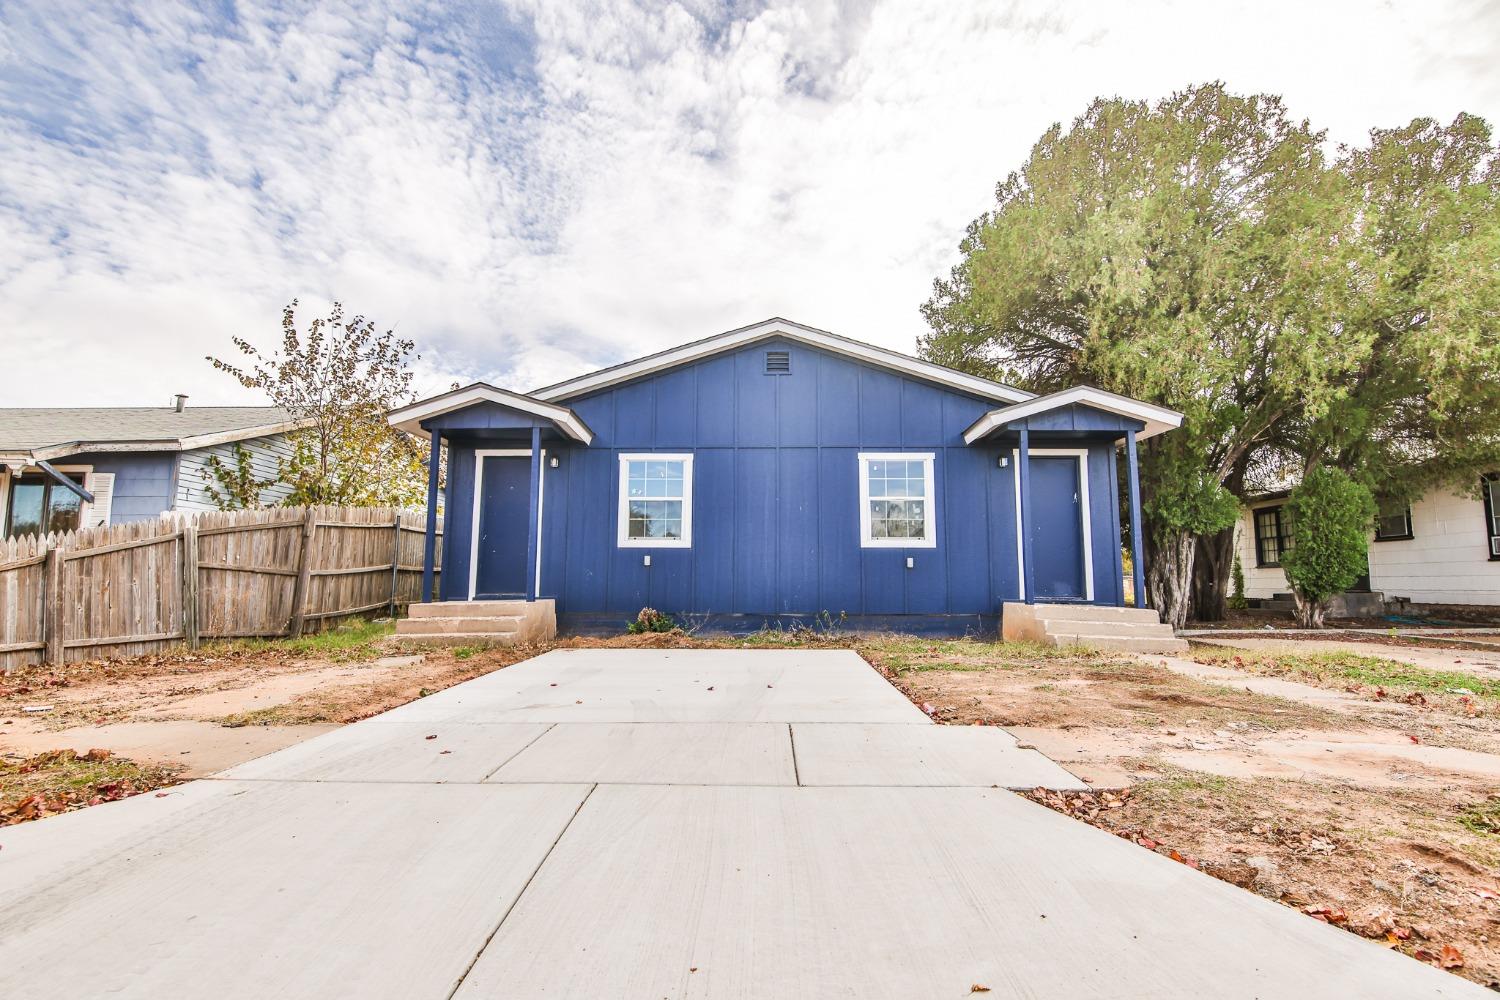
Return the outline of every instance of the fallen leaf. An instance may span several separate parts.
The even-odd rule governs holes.
[[[1475,895],[1481,899],[1500,900],[1500,895],[1488,889],[1480,887],[1472,890]]]
[[[980,993],[986,993],[991,992],[990,988],[979,984],[973,984],[970,989],[971,994]]]
[[[1407,734],[1407,738],[1414,744],[1419,744],[1420,742],[1419,738],[1415,735]]]
[[[436,734],[432,734],[425,737],[426,740],[434,740],[437,738]]]
[[[1439,963],[1442,968],[1447,969],[1461,968],[1464,964],[1464,959],[1462,954],[1457,948],[1450,944],[1446,944],[1442,946],[1439,958]]]

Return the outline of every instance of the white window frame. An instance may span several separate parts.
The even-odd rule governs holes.
[[[862,452],[857,455],[860,507],[859,514],[860,548],[900,548],[904,549],[933,548],[937,547],[935,452],[896,452],[868,453]],[[872,536],[869,487],[869,464],[877,461],[922,461],[924,468],[924,537],[920,539],[900,538],[876,538]]]
[[[1079,465],[1079,495],[1082,511],[1081,522],[1085,583],[1084,603],[1094,603],[1095,591],[1093,566],[1091,512],[1089,485],[1088,449],[1044,448],[1032,448],[1028,450],[1028,456],[1075,456]],[[1011,450],[1015,501],[1015,518],[1019,600],[1025,600],[1025,578],[1024,545],[1021,520],[1021,493],[1019,469],[1020,451],[1016,448]]]
[[[468,599],[472,601],[476,595],[480,519],[482,508],[484,459],[488,457],[532,457],[531,448],[521,449],[475,449],[474,454],[474,480],[472,504],[470,556],[469,560]],[[542,534],[540,529],[541,513],[541,483],[539,479],[538,488],[537,566],[537,592],[541,592],[539,571],[541,560]],[[542,449],[539,459],[543,478],[546,464],[545,458],[546,452]]]
[[[636,452],[618,454],[619,466],[617,492],[617,548],[687,549],[692,547],[693,473],[693,453],[670,453]],[[628,493],[629,465],[633,461],[671,461],[683,463],[682,528],[681,537],[676,539],[646,538],[629,538],[629,497]]]

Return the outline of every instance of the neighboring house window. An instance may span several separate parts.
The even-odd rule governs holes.
[[[690,547],[692,527],[692,456],[687,454],[622,454],[620,458],[618,544],[623,547]]]
[[[1489,555],[1492,560],[1500,560],[1500,473],[1491,473],[1482,478],[1482,485]]]
[[[1413,538],[1410,507],[1405,501],[1395,500],[1383,500],[1378,503],[1375,531],[1375,540],[1380,541],[1400,540]]]
[[[37,473],[22,475],[12,478],[10,500],[7,512],[4,537],[72,531],[79,528],[82,502],[77,494],[55,483],[48,475]],[[69,475],[70,479],[82,484],[82,477]]]
[[[863,453],[859,455],[861,540],[862,547],[936,547],[933,457],[931,453],[897,453],[885,454]]]
[[[1257,565],[1264,567],[1280,566],[1281,554],[1292,546],[1290,515],[1280,506],[1257,509],[1254,513],[1255,536]]]

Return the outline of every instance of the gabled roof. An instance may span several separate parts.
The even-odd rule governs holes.
[[[693,362],[770,338],[783,338],[984,398],[1002,402],[1017,402],[1032,398],[1032,394],[1019,389],[781,318],[773,318],[583,375],[533,391],[530,396],[540,400],[558,402],[640,377]]]
[[[424,439],[430,435],[420,424],[424,420],[482,402],[489,402],[551,420],[567,436],[586,445],[592,441],[593,433],[582,420],[567,407],[542,401],[530,396],[505,390],[483,382],[477,382],[440,395],[421,400],[392,411],[388,418],[391,424],[402,430]]]
[[[169,407],[0,408],[0,460],[11,464],[52,459],[85,452],[179,451],[290,431],[307,425],[278,406],[188,406],[181,410]]]
[[[1137,438],[1144,439],[1180,426],[1184,415],[1167,408],[1089,386],[1078,386],[987,412],[964,431],[965,444],[971,444],[1013,421],[1075,404],[1079,404],[1141,421],[1146,425]]]

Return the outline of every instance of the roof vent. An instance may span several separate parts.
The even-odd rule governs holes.
[[[789,351],[779,350],[781,351],[767,351],[765,357],[765,375],[783,375],[790,374],[791,368]]]
[[[175,412],[181,412],[185,409],[186,401],[189,398],[187,394],[174,394],[174,408]]]

